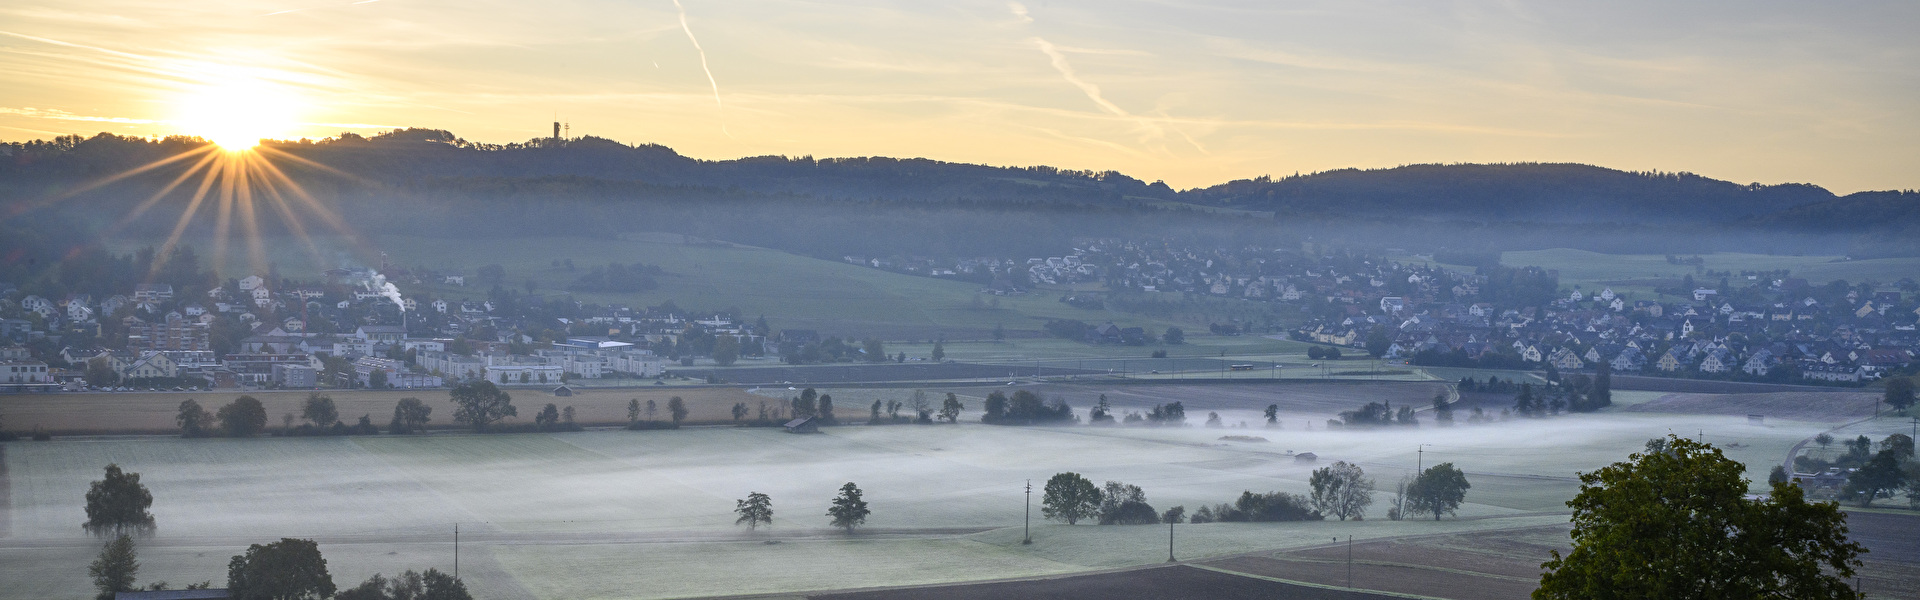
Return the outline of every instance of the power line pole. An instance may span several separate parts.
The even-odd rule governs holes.
[[[1168,562],[1176,562],[1174,554],[1174,529],[1175,521],[1172,519],[1168,519],[1169,531],[1169,540],[1168,544],[1169,554]]]
[[[1348,535],[1347,554],[1347,587],[1351,589],[1353,587],[1352,578],[1352,536]]]
[[[455,579],[459,580],[459,535],[458,524],[457,521],[454,525],[454,561]]]
[[[1031,480],[1026,480],[1025,491],[1025,510],[1026,512],[1024,530],[1023,545],[1031,545],[1030,527],[1031,517],[1031,490],[1032,492]]]

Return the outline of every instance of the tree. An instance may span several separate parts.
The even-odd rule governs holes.
[[[395,433],[410,433],[423,430],[429,419],[432,409],[418,398],[408,397],[400,399],[396,404],[389,430]]]
[[[1006,334],[1002,323],[996,323],[996,324],[992,332],[993,339],[997,342],[1005,339]]]
[[[817,400],[817,415],[823,424],[835,424],[836,422],[832,398],[830,394],[821,394]]]
[[[1169,345],[1179,345],[1184,343],[1184,330],[1178,327],[1169,327],[1162,335],[1163,342]]]
[[[1814,437],[1814,442],[1821,447],[1823,451],[1827,450],[1831,444],[1835,441],[1831,434],[1822,432]]]
[[[434,569],[428,569],[421,578],[424,583],[424,591],[414,600],[472,600],[472,597],[461,579]],[[396,595],[395,600],[405,600]]]
[[[284,537],[279,541],[264,545],[256,544],[250,545],[243,555],[236,555],[230,560],[227,587],[232,598],[236,600],[282,600],[323,599],[333,595],[336,589],[327,571],[327,564],[314,541]]]
[[[1050,478],[1044,488],[1043,503],[1043,517],[1051,519],[1059,519],[1067,521],[1069,525],[1077,524],[1077,521],[1097,515],[1103,498],[1101,490],[1092,482],[1079,474],[1071,472],[1062,472]]]
[[[1159,522],[1159,515],[1145,500],[1144,491],[1138,486],[1115,481],[1107,481],[1101,499],[1099,511],[1099,523],[1103,525],[1115,524],[1126,525],[1153,524]]]
[[[1596,371],[1585,405],[1587,411],[1595,410],[1606,407],[1611,405],[1611,364],[1602,359],[1595,367]]]
[[[1540,411],[1539,402],[1535,399],[1532,387],[1530,383],[1523,383],[1515,401],[1515,412],[1522,416],[1536,416]]]
[[[543,430],[550,430],[556,427],[560,419],[560,415],[557,405],[553,403],[548,403],[535,415],[534,420],[537,428]]]
[[[1365,350],[1374,358],[1380,358],[1389,350],[1392,344],[1391,336],[1384,325],[1375,325],[1368,333],[1364,343]]]
[[[301,417],[312,423],[315,427],[324,429],[331,426],[339,421],[337,408],[334,401],[330,397],[316,393],[311,393],[304,402]]]
[[[669,397],[668,408],[669,415],[673,423],[677,426],[687,417],[689,412],[683,399],[678,396]]]
[[[1776,483],[1765,500],[1748,500],[1743,463],[1726,458],[1712,445],[1670,436],[1663,451],[1642,453],[1580,477],[1584,485],[1571,502],[1574,548],[1564,556],[1554,550],[1534,599],[1615,598],[1858,598],[1847,585],[1864,549],[1846,539],[1845,516],[1834,503],[1808,504],[1796,483]]]
[[[964,410],[964,406],[954,393],[948,392],[938,415],[942,418],[948,420],[950,424],[956,424],[958,416]]]
[[[711,354],[712,359],[720,366],[731,366],[737,362],[740,352],[740,345],[739,340],[730,334],[722,334],[716,339]]]
[[[1183,505],[1181,506],[1175,506],[1166,510],[1161,516],[1161,522],[1168,524],[1177,524],[1183,522],[1185,514],[1185,509]]]
[[[1879,445],[1882,450],[1894,450],[1897,456],[1904,459],[1915,457],[1915,440],[1908,435],[1895,433],[1883,438]]]
[[[470,426],[476,431],[483,431],[491,424],[506,417],[517,416],[517,408],[512,405],[510,395],[491,382],[483,380],[456,385],[450,392],[451,399],[457,405],[454,417],[455,423]]]
[[[817,413],[817,404],[818,392],[813,388],[809,387],[802,390],[800,395],[792,401],[792,411],[794,417],[815,416]]]
[[[1916,394],[1913,380],[1905,377],[1888,378],[1882,399],[1890,406],[1904,413],[1916,403]]]
[[[995,423],[1005,418],[1008,407],[1009,400],[1003,392],[997,390],[990,393],[986,398],[982,422]]]
[[[876,338],[868,338],[862,342],[862,350],[868,362],[883,362],[889,359],[884,347],[884,343],[880,340]]]
[[[88,566],[88,572],[100,594],[96,595],[96,600],[112,600],[118,592],[135,591],[135,578],[140,565],[137,560],[134,544],[130,536],[122,534],[105,544],[97,558]]]
[[[638,422],[641,410],[639,402],[637,398],[631,399],[627,407],[627,416],[630,424]]]
[[[862,499],[862,492],[853,482],[849,482],[840,487],[840,495],[834,498],[831,505],[826,514],[832,517],[831,525],[844,528],[848,534],[852,534],[856,526],[863,524],[870,513],[867,502]]]
[[[1843,487],[1843,494],[1860,494],[1861,507],[1870,507],[1873,500],[1884,492],[1889,494],[1905,485],[1905,474],[1901,468],[1901,455],[1897,449],[1889,448],[1878,452],[1860,468],[1849,475]]]
[[[1471,487],[1461,470],[1449,462],[1427,469],[1418,475],[1407,488],[1407,507],[1414,513],[1432,513],[1437,522],[1443,514],[1452,514],[1464,500],[1466,490]]]
[[[1448,426],[1453,424],[1453,410],[1445,392],[1441,392],[1436,394],[1433,400],[1433,404],[1435,416],[1435,422],[1442,426]]]
[[[263,406],[258,400],[250,396],[243,395],[218,410],[217,415],[221,429],[230,437],[249,437],[265,430],[267,416]]]
[[[1374,488],[1373,480],[1366,478],[1362,467],[1340,460],[1327,467],[1315,470],[1310,477],[1311,492],[1310,501],[1314,508],[1322,513],[1334,516],[1344,521],[1351,517],[1358,519],[1363,517],[1367,506],[1371,505]]]
[[[945,358],[946,354],[943,341],[936,341],[931,352],[931,358],[934,363],[943,362]]]
[[[149,511],[153,501],[151,494],[140,482],[140,474],[123,472],[116,464],[108,464],[103,480],[93,482],[85,495],[87,520],[83,525],[83,529],[95,535],[123,535],[129,533],[150,533],[156,528],[153,516]]]
[[[183,437],[194,438],[208,436],[214,423],[214,416],[201,407],[194,399],[183,400],[179,406],[176,421],[182,431]]]
[[[1279,426],[1278,414],[1279,408],[1276,404],[1271,404],[1264,410],[1264,415],[1267,421],[1267,426],[1271,428]]]
[[[657,405],[655,400],[650,399],[645,402],[645,413],[648,420],[652,422],[657,411]]]
[[[90,387],[103,387],[115,385],[120,381],[120,375],[113,369],[108,357],[95,357],[87,360],[83,377]]]
[[[368,387],[375,389],[384,389],[388,387],[388,376],[386,370],[374,369],[368,375]]]
[[[756,530],[758,524],[771,524],[773,515],[770,497],[765,494],[757,492],[750,492],[749,496],[742,500],[737,500],[735,512],[740,515],[736,521],[736,525],[744,523],[749,526],[750,531]]]
[[[738,402],[731,408],[731,414],[734,421],[741,421],[749,414],[749,410],[747,406],[744,402]]]

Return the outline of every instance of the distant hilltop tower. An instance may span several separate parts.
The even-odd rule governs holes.
[[[553,131],[552,138],[555,143],[562,141],[562,123],[556,120],[553,124]]]

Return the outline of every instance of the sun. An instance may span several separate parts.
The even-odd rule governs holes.
[[[295,101],[285,92],[264,82],[249,80],[238,80],[209,85],[194,90],[179,100],[180,117],[176,121],[184,134],[205,138],[228,152],[243,152],[256,147],[262,139],[285,137],[297,124],[294,117]]]

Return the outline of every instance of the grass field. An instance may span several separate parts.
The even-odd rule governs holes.
[[[81,438],[4,444],[5,504],[0,506],[0,598],[79,597],[88,589],[83,568],[98,543],[80,533],[82,495],[109,461],[139,473],[154,494],[159,533],[142,545],[142,582],[220,580],[226,558],[250,544],[290,536],[317,539],[342,586],[380,571],[451,567],[450,526],[462,523],[462,573],[483,596],[502,598],[651,598],[920,584],[1150,564],[1165,560],[1163,529],[1036,523],[1034,546],[1019,545],[1024,483],[1065,471],[1141,485],[1155,507],[1227,502],[1244,490],[1306,492],[1310,470],[1335,460],[1355,461],[1386,488],[1418,463],[1455,462],[1474,485],[1456,520],[1395,522],[1383,519],[1384,493],[1367,521],[1276,524],[1215,524],[1182,528],[1180,553],[1189,558],[1315,546],[1336,535],[1367,539],[1543,526],[1564,522],[1564,501],[1578,489],[1573,475],[1623,458],[1651,438],[1671,432],[1703,437],[1749,465],[1749,477],[1761,479],[1792,445],[1831,425],[1772,420],[1753,427],[1741,416],[1621,412],[1471,426],[1337,432],[1288,421],[1282,429],[1245,431],[1272,440],[1261,444],[1223,443],[1221,429],[1005,428],[976,425],[829,428],[824,435],[795,436],[768,429],[695,429],[678,431],[284,439]],[[873,508],[866,533],[849,540],[826,528],[826,501],[844,481],[859,482]],[[752,490],[771,494],[777,515],[773,530],[751,535],[733,525],[733,501]],[[1360,384],[1323,384],[1291,394],[1300,406],[1321,406],[1334,386],[1348,385],[1353,400],[1384,397]],[[1201,387],[1192,402],[1258,403],[1260,390]],[[1292,454],[1316,451],[1319,463],[1298,464]],[[1046,393],[1081,394],[1066,386]]]
[[[226,263],[231,269],[271,263],[290,276],[308,278],[351,257],[358,264],[379,265],[378,252],[385,252],[390,263],[467,275],[466,287],[399,282],[403,294],[427,294],[451,300],[485,300],[488,290],[473,277],[479,267],[497,263],[506,270],[505,286],[521,290],[528,279],[536,283],[536,293],[559,293],[593,265],[643,263],[661,266],[665,273],[657,290],[632,294],[575,293],[583,301],[648,306],[671,300],[686,309],[738,309],[749,319],[765,314],[775,328],[813,329],[844,336],[878,335],[887,339],[984,338],[997,324],[1014,331],[1038,331],[1048,317],[1164,328],[1168,323],[1113,311],[1077,309],[1057,301],[1060,294],[1044,292],[998,298],[998,309],[979,293],[979,284],[907,275],[738,244],[689,244],[676,234],[635,234],[616,239],[569,237],[518,238],[508,245],[496,239],[381,236],[376,250],[338,238],[315,237],[325,264],[318,264],[298,240],[270,240],[267,258],[255,262],[238,247],[228,248]],[[157,240],[127,240],[116,251],[128,252]],[[551,266],[570,259],[578,269],[571,272]],[[204,252],[211,253],[211,243],[195,243]]]

